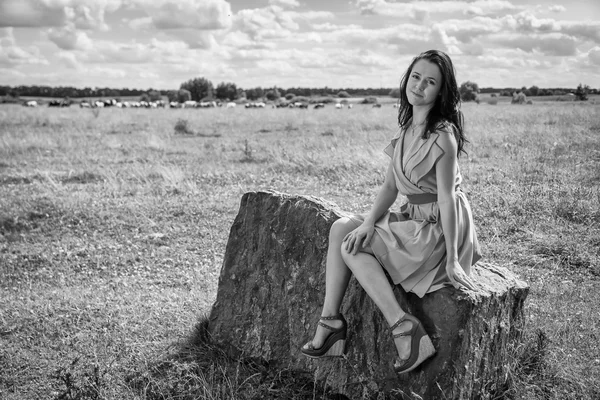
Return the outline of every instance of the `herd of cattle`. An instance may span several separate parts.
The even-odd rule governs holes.
[[[186,101],[182,103],[176,102],[168,102],[161,100],[151,102],[145,101],[126,101],[122,102],[114,99],[92,101],[82,100],[79,104],[80,108],[103,108],[107,107],[128,108],[214,108],[218,107],[235,108],[239,103],[232,102],[222,103],[218,101]],[[274,108],[293,108],[308,109],[310,104],[306,102],[282,102],[275,104],[270,104],[269,107]],[[48,107],[70,107],[72,103],[68,100],[53,100],[48,103]],[[266,108],[267,104],[263,102],[249,102],[242,105],[246,108]],[[353,104],[347,103],[337,103],[333,106],[337,109],[341,109],[345,107],[349,109],[353,108]],[[36,107],[40,104],[34,100],[23,102],[23,106],[30,107]],[[315,109],[324,108],[326,103],[317,103],[311,106]],[[381,107],[381,103],[376,103],[371,106],[376,109]],[[393,107],[398,107],[395,103]]]

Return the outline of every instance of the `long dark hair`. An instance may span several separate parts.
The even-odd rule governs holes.
[[[462,112],[460,110],[461,99],[455,76],[455,69],[449,56],[444,52],[437,50],[428,50],[414,58],[401,80],[400,89],[400,95],[398,119],[399,126],[403,129],[407,129],[412,121],[413,113],[412,105],[408,101],[406,93],[407,84],[413,68],[419,60],[424,59],[435,64],[439,67],[442,77],[442,85],[439,94],[433,106],[428,114],[425,128],[423,132],[422,138],[427,139],[430,133],[442,128],[445,124],[449,123],[454,126],[452,130],[456,139],[458,147],[458,157],[461,152],[466,152],[463,148],[468,141],[464,134],[464,121]]]

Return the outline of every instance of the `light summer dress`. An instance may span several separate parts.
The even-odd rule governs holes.
[[[395,182],[400,194],[407,196],[410,200],[400,208],[399,212],[387,211],[375,224],[375,233],[371,242],[371,250],[396,285],[401,284],[405,292],[412,292],[421,297],[451,284],[445,270],[446,260],[446,246],[441,224],[440,210],[435,195],[437,191],[435,164],[445,152],[436,142],[441,134],[452,134],[452,128],[446,124],[442,129],[430,134],[429,138],[425,140],[419,138],[410,144],[403,160],[403,147],[406,131],[401,129],[384,151],[392,160]],[[479,245],[476,234],[471,211],[466,195],[459,189],[462,178],[457,166],[456,183],[456,198],[458,233],[458,256],[460,265],[467,270],[481,258]],[[350,218],[358,225],[363,222],[365,215],[355,215]]]

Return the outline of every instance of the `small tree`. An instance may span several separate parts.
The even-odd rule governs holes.
[[[148,102],[150,101],[150,97],[148,93],[143,93],[140,97],[140,102]]]
[[[236,100],[238,93],[237,86],[233,83],[227,83],[221,82],[217,87],[215,92],[217,99],[222,100]]]
[[[181,84],[180,89],[184,89],[189,91],[191,95],[192,100],[199,101],[205,98],[211,98],[213,94],[213,84],[206,79],[202,77],[203,78],[195,78]]]
[[[540,95],[540,91],[538,87],[534,85],[535,86],[531,86],[528,90],[531,96],[536,96]]]
[[[186,101],[190,101],[192,97],[190,91],[189,91],[185,89],[181,89],[177,91],[177,98],[176,98],[179,103],[185,103]]]
[[[293,93],[288,93],[285,95],[285,99],[288,101],[289,101],[295,98],[295,94]]]
[[[477,98],[479,91],[479,89],[478,84],[470,81],[469,81],[462,83],[459,90],[461,97],[462,101],[475,101]]]
[[[162,100],[162,96],[160,92],[155,90],[153,90],[148,93],[150,100],[151,101],[153,102],[157,101]]]
[[[580,83],[577,88],[574,94],[579,101],[584,101],[588,100],[588,94],[591,88],[587,85],[583,85]]]
[[[349,94],[345,91],[340,91],[339,93],[338,91],[337,97],[340,98],[347,98],[351,97],[350,94]]]
[[[178,101],[177,96],[179,91],[171,90],[166,93],[166,97],[167,96],[169,102],[176,102]]]
[[[272,90],[267,91],[267,93],[265,95],[267,99],[267,100],[274,101],[280,98],[281,96],[279,91],[277,88],[273,88]]]

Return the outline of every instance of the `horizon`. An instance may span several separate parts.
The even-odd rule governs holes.
[[[322,2],[315,0],[115,0],[99,2],[94,0],[1,0],[0,5],[0,85],[68,87],[150,87],[156,90],[169,90],[194,77],[204,77],[214,83],[231,82],[244,88],[257,87],[255,82],[262,81],[261,87],[333,87],[349,89],[396,87],[413,57],[425,50],[436,48],[450,54],[456,69],[458,82],[473,81],[481,88],[516,88],[536,86],[540,88],[574,88],[581,83],[595,89],[600,86],[600,4],[595,0],[573,0],[566,4],[553,0],[447,0],[431,1],[337,0]]]

